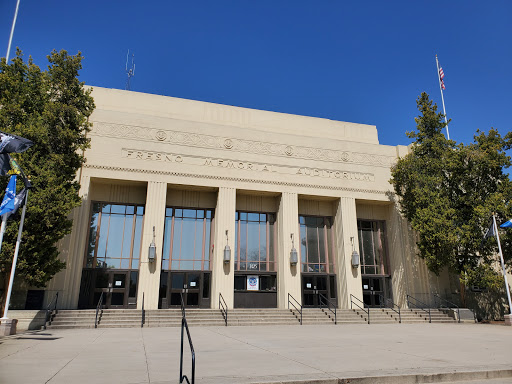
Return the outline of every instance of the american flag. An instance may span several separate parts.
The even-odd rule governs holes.
[[[441,66],[439,69],[439,76],[441,87],[444,91],[445,90],[444,79],[443,81],[444,77],[444,72]]]

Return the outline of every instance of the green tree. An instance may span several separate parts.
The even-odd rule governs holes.
[[[441,130],[446,126],[443,115],[425,92],[416,100],[420,114],[416,119],[416,131],[407,133],[409,138],[415,139],[408,154],[399,160],[392,169],[392,183],[399,201],[402,212],[419,236],[417,243],[419,253],[430,270],[437,274],[446,267],[452,272],[459,274],[463,282],[489,288],[500,288],[500,271],[492,267],[496,259],[496,241],[487,241],[482,244],[483,237],[489,226],[491,214],[495,212],[499,222],[512,217],[512,184],[504,170],[512,165],[510,157],[504,152],[512,147],[512,132],[503,137],[493,128],[487,133],[477,131],[473,143],[466,145],[447,140]],[[504,252],[510,262],[512,235],[502,232]]]
[[[8,64],[3,57],[0,63],[0,130],[19,135],[33,141],[35,145],[25,152],[13,155],[24,170],[34,186],[29,195],[22,241],[15,275],[30,285],[42,287],[58,272],[66,266],[58,257],[57,242],[71,232],[72,224],[68,214],[81,203],[77,173],[85,161],[84,151],[90,144],[86,135],[90,128],[89,117],[95,107],[90,89],[84,89],[84,83],[78,80],[78,73],[82,66],[82,54],[71,56],[65,51],[53,51],[48,57],[49,65],[43,72],[30,58],[24,63],[22,52],[18,49],[15,58]],[[8,223],[0,255],[0,272],[7,282],[15,246],[19,220],[12,220]],[[0,190],[5,190],[8,178],[3,176],[0,180]]]

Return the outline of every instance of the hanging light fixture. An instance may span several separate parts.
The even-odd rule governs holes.
[[[156,253],[155,234],[155,226],[153,226],[153,239],[150,245],[149,244],[148,257],[148,261],[150,262],[154,262],[156,259]]]
[[[292,242],[292,248],[290,252],[290,264],[291,266],[295,266],[298,262],[298,255],[297,251],[294,246],[294,236],[292,232],[291,236]]]
[[[226,241],[227,243],[224,250],[224,256],[223,261],[224,259],[224,263],[229,263],[231,258],[231,250],[228,243],[228,230],[226,230]]]

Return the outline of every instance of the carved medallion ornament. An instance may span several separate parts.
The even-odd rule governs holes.
[[[335,150],[331,149],[297,146],[275,143],[233,138],[226,138],[210,135],[159,129],[95,121],[91,133],[93,135],[134,139],[141,141],[165,142],[176,145],[217,149],[228,149],[232,151],[274,156],[289,157],[300,159],[346,163],[363,164],[389,168],[396,161],[396,157],[382,155]]]

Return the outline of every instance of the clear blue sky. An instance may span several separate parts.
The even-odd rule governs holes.
[[[511,130],[512,80],[512,1],[428,1],[256,0],[107,1],[89,0],[85,2],[22,0],[12,46],[18,46],[40,66],[46,66],[45,56],[53,49],[64,49],[73,54],[80,50],[85,57],[81,79],[89,85],[124,89],[126,80],[125,63],[127,48],[135,53],[136,71],[131,90],[238,106],[376,125],[381,144],[410,144],[404,131],[413,130],[417,96],[424,90],[441,106],[441,100],[435,65],[436,52],[445,73],[445,99],[448,117],[452,119],[450,134],[453,140],[469,143],[476,129],[487,130],[493,126],[503,134]],[[16,0],[1,0],[0,5],[0,55],[5,56]]]

